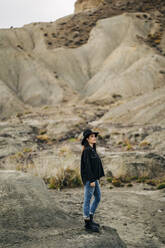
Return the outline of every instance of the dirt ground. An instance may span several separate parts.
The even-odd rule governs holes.
[[[156,190],[150,186],[143,183],[139,184],[133,184],[133,187],[128,187],[116,188],[110,189],[110,184],[100,184],[101,192],[101,200],[99,205],[95,213],[94,220],[102,225],[106,225],[116,229],[121,239],[124,241],[128,248],[165,248],[165,190]],[[84,225],[83,217],[83,210],[84,188],[80,187],[81,188],[64,189],[60,190],[49,190],[51,197],[56,199],[60,206],[67,211],[69,215],[79,219],[80,225]]]

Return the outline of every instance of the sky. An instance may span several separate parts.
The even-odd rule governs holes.
[[[74,10],[74,4],[77,0],[0,0],[0,28],[8,28],[12,26],[15,27],[21,27],[25,24],[28,24],[32,22],[48,22],[53,21],[61,17],[71,14],[73,14]]]

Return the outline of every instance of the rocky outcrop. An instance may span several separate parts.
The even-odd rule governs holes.
[[[54,198],[51,198],[45,185],[42,180],[29,174],[25,174],[20,172],[10,171],[6,171],[0,170],[0,225],[1,247],[10,247],[14,248],[18,247],[59,247],[77,247],[82,248],[87,246],[92,248],[93,247],[125,248],[126,246],[120,239],[115,229],[111,228],[108,226],[103,226],[100,234],[96,240],[95,235],[91,236],[85,231],[83,227],[84,223],[80,224],[78,220],[68,215],[66,211],[62,210]]]
[[[103,0],[77,0],[75,4],[75,13],[81,12],[87,10],[88,10],[99,7],[99,5],[100,5],[105,1]]]
[[[60,210],[57,203],[53,205],[48,195],[47,189],[45,184],[43,180],[37,177],[32,176],[29,174],[27,174],[10,170],[1,170],[0,179],[0,183],[1,209],[0,218],[1,230],[9,228],[12,232],[13,227],[17,227],[17,230],[28,230],[29,228],[42,227],[46,226],[59,228],[65,225],[69,227],[71,219],[64,211]],[[74,226],[74,220],[72,220],[73,224]],[[3,199],[3,204],[1,203]]]
[[[106,165],[106,168],[108,168],[109,173],[112,173],[112,176],[117,178],[121,177],[122,178],[149,178],[162,177],[164,176],[165,168],[165,159],[164,157],[157,154],[144,152],[126,152],[121,154],[122,153],[117,153],[112,153],[106,154],[106,160],[104,161]]]

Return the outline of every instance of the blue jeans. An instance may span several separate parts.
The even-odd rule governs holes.
[[[84,219],[88,219],[90,218],[90,214],[94,215],[94,214],[99,203],[101,199],[101,193],[100,189],[99,180],[95,180],[95,187],[90,186],[90,182],[91,181],[87,180],[84,186],[84,200],[83,211],[83,215]],[[94,194],[94,199],[91,205],[90,204],[91,199]]]

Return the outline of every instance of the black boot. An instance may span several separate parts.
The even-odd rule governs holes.
[[[90,219],[88,220],[89,219],[84,219],[85,223],[85,228],[87,231],[98,232],[99,232],[99,229],[96,225],[92,224],[91,220]]]
[[[100,224],[93,221],[93,216],[94,215],[90,214],[90,219],[93,225],[94,225],[98,227],[100,227]]]

